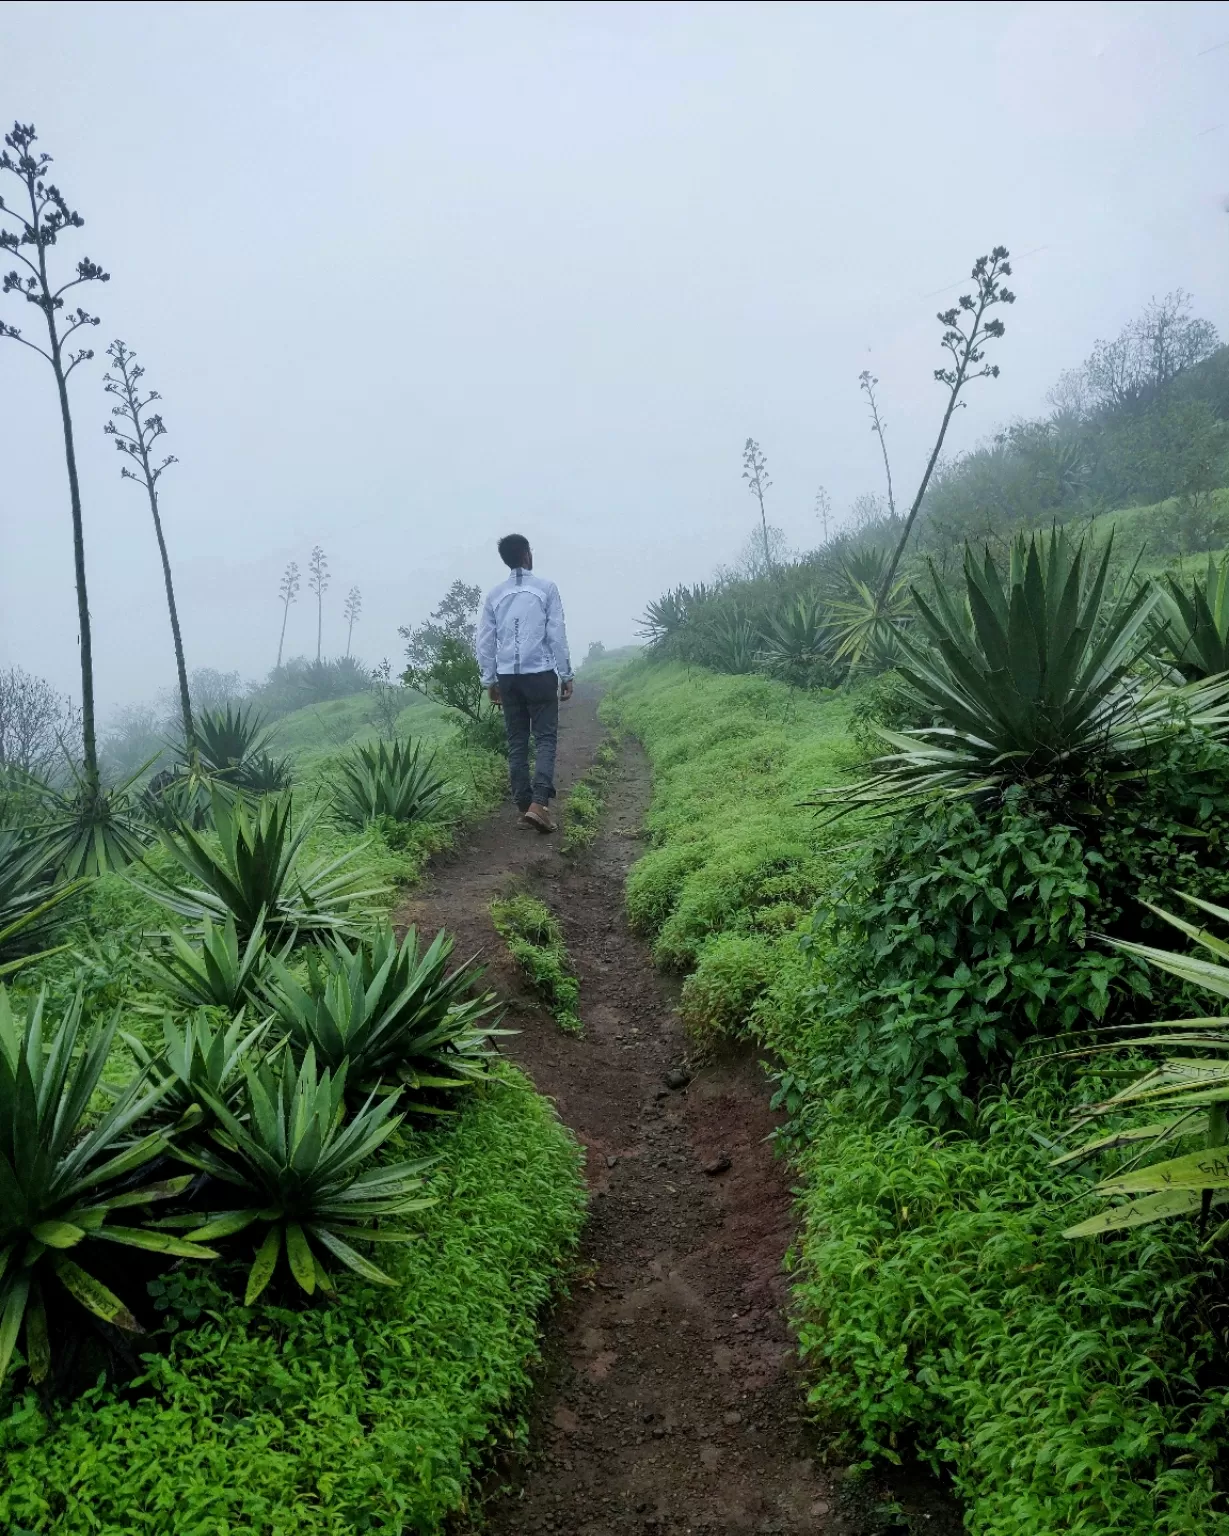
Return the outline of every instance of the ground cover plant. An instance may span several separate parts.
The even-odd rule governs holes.
[[[821,698],[755,676],[721,676],[685,665],[635,664],[614,681],[612,708],[647,747],[654,771],[649,850],[628,876],[627,909],[662,965],[684,970],[683,1012],[693,1031],[749,1033],[775,1055],[782,1146],[799,1161],[803,1225],[791,1275],[795,1317],[814,1409],[829,1434],[868,1461],[918,1453],[955,1479],[970,1530],[986,1536],[1046,1536],[1058,1529],[1137,1536],[1153,1531],[1229,1531],[1220,1465],[1226,1434],[1219,1253],[1203,1253],[1197,1222],[1167,1222],[1098,1241],[1064,1236],[1115,1198],[1113,1148],[1084,1164],[1061,1157],[1121,1122],[1084,1123],[1121,1084],[1051,1057],[1064,1027],[1085,1042],[1100,1024],[1152,1019],[1175,993],[1139,955],[1098,942],[1105,929],[1156,945],[1152,914],[1137,901],[1182,859],[1196,895],[1221,900],[1216,848],[1229,780],[1216,732],[1193,730],[1157,749],[1150,774],[1091,825],[1057,816],[1022,788],[1000,796],[992,816],[961,799],[877,821],[863,808],[834,823],[805,806],[817,787],[856,784],[880,720],[900,728],[898,685],[874,681]],[[1045,1060],[1021,1049],[1038,1039]]]
[[[526,894],[518,894],[492,903],[490,910],[494,926],[507,945],[509,953],[560,1028],[578,1035],[584,1027],[578,1008],[580,989],[569,959],[561,926],[555,916],[544,903]]]

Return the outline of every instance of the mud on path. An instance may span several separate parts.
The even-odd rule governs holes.
[[[838,1495],[834,1479],[818,1463],[804,1422],[787,1326],[782,1259],[793,1232],[787,1170],[764,1141],[773,1127],[767,1086],[753,1055],[705,1065],[680,1086],[687,1056],[672,985],[653,971],[647,949],[627,928],[622,904],[625,872],[639,854],[650,779],[642,750],[628,742],[609,788],[602,830],[593,849],[574,860],[559,855],[558,840],[521,828],[510,806],[477,827],[400,911],[399,922],[453,930],[461,954],[482,951],[492,980],[517,1008],[509,1022],[522,1032],[504,1044],[585,1145],[591,1212],[572,1295],[550,1320],[545,1378],[531,1408],[530,1456],[521,1464],[497,1467],[492,1497],[479,1528],[497,1533],[603,1536],[847,1533],[894,1528]],[[584,1037],[566,1036],[527,996],[490,923],[488,903],[511,889],[529,889],[559,916],[580,982]],[[560,802],[585,770],[603,734],[594,699],[579,696],[563,708],[558,779]]]

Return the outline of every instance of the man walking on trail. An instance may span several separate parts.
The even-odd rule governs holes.
[[[482,682],[493,704],[503,709],[508,747],[511,793],[525,824],[547,834],[556,830],[548,802],[556,795],[553,782],[560,701],[572,697],[573,679],[560,594],[555,584],[532,574],[533,554],[526,537],[514,533],[499,540],[498,553],[511,572],[508,578],[489,592],[483,602],[476,635],[476,651]],[[529,736],[534,740],[534,768],[531,780],[529,765]]]

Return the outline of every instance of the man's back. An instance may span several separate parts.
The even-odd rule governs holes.
[[[562,604],[556,585],[524,567],[512,570],[507,579],[491,590],[483,601],[477,633],[476,648],[484,686],[492,686],[499,676],[555,672],[562,682],[572,676]]]

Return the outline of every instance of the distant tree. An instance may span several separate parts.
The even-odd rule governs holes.
[[[871,493],[862,493],[855,498],[851,505],[849,516],[849,524],[856,532],[864,532],[879,525],[889,523],[891,519],[888,505],[884,497]]]
[[[986,343],[1002,338],[1005,328],[1002,320],[987,317],[990,310],[1002,304],[1014,304],[1016,295],[1003,285],[1003,279],[1012,275],[1007,247],[997,245],[988,256],[980,256],[971,269],[975,292],[961,295],[956,306],[937,315],[943,330],[942,346],[951,356],[951,366],[935,369],[934,376],[949,392],[938,435],[895,549],[888,564],[877,597],[877,607],[886,612],[898,568],[940,454],[952,416],[962,402],[959,397],[968,383],[980,377],[998,378],[1001,369],[996,365],[983,365]]]
[[[606,654],[606,648],[604,643],[599,640],[594,640],[589,645],[584,660],[585,665],[598,661]]]
[[[238,671],[225,672],[211,667],[194,668],[189,676],[188,683],[190,695],[194,708],[198,711],[211,711],[219,709],[243,697],[246,692],[242,676]]]
[[[0,295],[14,295],[40,310],[47,337],[46,348],[27,338],[17,326],[0,321],[0,337],[23,344],[50,364],[55,381],[61,415],[72,522],[82,684],[83,812],[91,816],[101,796],[96,736],[91,624],[87,588],[81,499],[67,384],[74,369],[95,356],[91,348],[70,349],[66,344],[79,329],[98,326],[99,319],[82,308],[66,309],[64,294],[78,285],[109,281],[109,274],[86,256],[76,263],[75,275],[58,285],[50,273],[49,253],[65,230],[82,228],[84,221],[55,185],[45,180],[52,160],[48,154],[32,150],[37,137],[34,126],[15,123],[0,154],[0,169],[20,183],[20,208],[13,208],[0,196],[0,248],[21,264],[3,275]]]
[[[1059,422],[1079,423],[1087,419],[1092,410],[1092,401],[1085,368],[1062,370],[1056,383],[1046,394],[1047,403],[1052,407],[1055,420]]]
[[[321,546],[317,545],[313,548],[309,561],[309,570],[308,583],[309,589],[317,596],[318,618],[317,648],[316,661],[318,665],[321,660],[322,630],[322,598],[330,582],[327,560]]]
[[[0,769],[10,768],[44,778],[65,752],[67,742],[79,724],[77,713],[69,700],[61,696],[43,679],[28,673],[18,666],[0,671]]]
[[[890,465],[886,444],[886,422],[882,419],[878,408],[875,390],[879,382],[878,378],[872,375],[869,370],[864,370],[859,376],[860,387],[867,395],[872,417],[872,431],[878,438],[883,458],[887,488],[887,496],[889,515],[894,519],[896,514]]]
[[[343,610],[343,617],[348,623],[346,657],[350,656],[351,651],[352,633],[354,625],[360,618],[362,602],[360,589],[356,586],[352,586],[348,593]]]
[[[1102,410],[1131,411],[1145,408],[1160,400],[1177,377],[1212,355],[1221,344],[1214,324],[1191,315],[1191,295],[1177,289],[1160,300],[1154,298],[1137,318],[1128,324],[1113,341],[1098,340],[1082,371],[1088,393]]]
[[[773,568],[765,505],[765,493],[772,483],[767,474],[766,458],[754,438],[748,437],[744,447],[742,478],[748,482],[748,488],[758,501],[761,517],[763,556],[766,569],[770,572]]]
[[[114,438],[117,449],[131,460],[135,468],[124,465],[120,473],[146,489],[162,565],[179,687],[181,723],[185,750],[190,759],[195,752],[195,735],[183,645],[169,558],[160,515],[158,482],[165,469],[178,461],[169,454],[156,466],[149,455],[152,444],[167,431],[160,413],[142,416],[149,406],[162,397],[152,389],[142,400],[140,382],[145,373],[123,341],[116,339],[106,349],[119,375],[104,374],[104,390],[120,401],[112,410],[112,419],[103,429]]]
[[[296,561],[290,560],[287,565],[279,586],[279,598],[283,605],[283,618],[279,640],[276,668],[281,668],[289,606],[296,600],[300,585],[300,577],[299,568]]]

